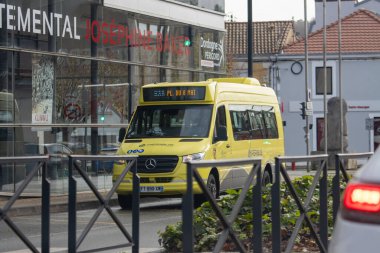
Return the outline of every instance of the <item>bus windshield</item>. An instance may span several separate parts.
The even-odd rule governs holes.
[[[194,137],[203,138],[208,136],[210,125],[213,105],[165,105],[163,106],[139,106],[133,118],[127,134],[126,138],[142,138],[146,137],[151,138],[171,138]]]

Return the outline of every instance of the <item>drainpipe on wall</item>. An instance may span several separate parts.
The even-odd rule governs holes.
[[[269,56],[269,59],[271,63],[271,65],[269,69],[270,70],[269,77],[269,83],[271,86],[275,91],[276,95],[279,96],[277,86],[277,82],[279,77],[278,74],[278,70],[277,61],[278,55],[276,54],[273,56]]]

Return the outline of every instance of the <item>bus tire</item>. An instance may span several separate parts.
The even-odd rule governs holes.
[[[217,199],[219,197],[219,193],[218,184],[217,180],[214,174],[212,173],[210,173],[207,182],[207,187],[210,192],[214,198],[215,199]]]
[[[214,199],[217,199],[219,196],[219,188],[217,180],[214,174],[212,173],[210,173],[208,177],[206,186],[212,195]],[[202,203],[206,201],[207,199],[205,194],[197,194],[195,195],[194,196],[194,206],[195,208],[199,207]]]
[[[266,169],[263,173],[262,180],[262,186],[264,187],[271,183],[272,181],[271,182],[271,177],[268,171]]]
[[[124,210],[131,210],[132,206],[132,195],[124,195],[118,194],[118,202],[120,207]]]

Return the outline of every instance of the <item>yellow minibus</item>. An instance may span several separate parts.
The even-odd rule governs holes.
[[[135,112],[117,153],[121,155],[138,155],[138,173],[140,177],[140,188],[141,196],[154,196],[158,197],[181,196],[186,192],[186,161],[203,159],[207,160],[230,159],[253,157],[262,157],[263,183],[266,184],[272,181],[274,165],[274,157],[284,155],[284,140],[281,114],[275,92],[270,88],[260,84],[258,80],[253,78],[218,78],[200,82],[168,83],[149,84],[142,86],[138,106]],[[228,189],[237,189],[241,188],[249,172],[246,167],[228,167],[202,168],[199,172],[215,198]],[[130,208],[132,201],[132,176],[128,174],[117,189],[119,204],[124,209]],[[115,161],[113,171],[113,181],[117,178],[125,167],[122,161]],[[194,203],[200,203],[203,199],[202,190],[194,183]]]

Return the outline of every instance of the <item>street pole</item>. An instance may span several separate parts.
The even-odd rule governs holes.
[[[308,77],[308,60],[309,62],[308,53],[308,31],[307,10],[307,0],[304,0],[304,25],[305,39],[304,43],[305,55],[305,100],[307,103],[310,102],[309,92]],[[310,137],[309,128],[309,117],[307,114],[305,118],[306,120],[305,133],[306,151],[306,155],[310,155],[310,148],[309,141]]]
[[[343,111],[343,107],[342,80],[342,64],[341,45],[341,0],[338,0],[338,45],[339,71],[338,77],[339,81],[339,88],[340,108],[340,148],[341,146],[340,152],[343,153],[344,151],[344,140],[343,136],[344,132],[343,114],[344,115]]]
[[[91,100],[90,105],[91,119],[91,123],[98,123],[98,116],[97,103],[98,97],[97,95],[98,89],[96,86],[90,88],[90,92]],[[94,155],[98,154],[98,127],[91,127],[91,154]],[[90,76],[91,80],[91,85],[97,84],[99,83],[98,79],[99,75],[98,65],[98,61],[94,60],[91,60],[91,72]],[[98,4],[91,4],[91,22],[98,19],[98,9],[99,8]],[[91,57],[98,57],[98,44],[91,40]],[[92,168],[95,169],[95,161],[92,161]],[[94,36],[97,36],[97,30],[94,30]]]
[[[324,78],[323,76],[324,82],[324,100],[323,98],[324,104],[324,151],[326,155],[327,153],[328,144],[328,139],[327,126],[328,128],[327,121],[327,80],[326,53],[326,35],[327,31],[326,26],[326,0],[323,0],[323,70]]]
[[[307,9],[307,0],[304,0],[304,25],[305,39],[304,43],[305,57],[305,96],[306,106],[310,101],[309,91],[308,78],[308,63],[309,59],[308,52],[308,30]],[[306,151],[306,155],[310,155],[310,136],[309,121],[309,117],[307,114],[305,117],[305,133]],[[311,163],[307,162],[307,171],[309,171],[309,168],[310,164]]]
[[[248,60],[247,58],[248,70],[248,77],[253,77],[253,63],[252,59],[253,51],[253,38],[252,19],[252,0],[247,0],[248,10],[248,18],[247,35],[248,41],[247,46]]]

